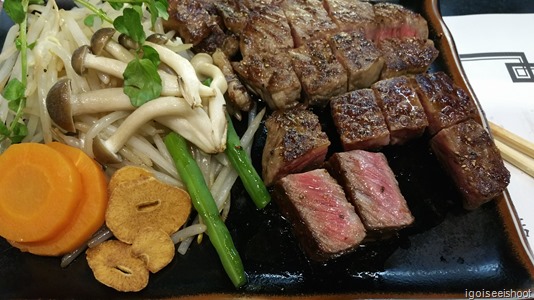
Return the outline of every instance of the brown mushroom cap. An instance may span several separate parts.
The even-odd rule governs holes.
[[[135,42],[135,41],[125,34],[120,34],[118,38],[119,44],[120,44],[127,49],[132,50],[137,50],[139,47],[139,43]]]
[[[108,28],[110,27],[106,28],[102,28],[98,30],[92,35],[90,43],[91,45],[91,51],[96,55],[100,55],[106,46],[109,41],[117,31],[113,28]]]
[[[89,248],[86,252],[86,256],[89,267],[91,268],[96,279],[100,282],[119,291],[128,292],[140,291],[147,286],[149,277],[149,272],[143,260],[131,255],[130,250],[130,245],[117,240],[110,240],[104,242],[93,248]]]
[[[88,45],[83,45],[76,49],[73,53],[71,59],[71,63],[72,67],[77,74],[81,76],[85,74],[88,70],[85,66],[85,57],[86,55],[91,53],[91,51]]]
[[[150,35],[149,35],[146,40],[146,41],[161,45],[165,45],[168,41],[169,40],[167,36],[163,34],[159,33],[155,33]]]
[[[92,150],[96,160],[103,164],[111,164],[120,163],[122,160],[118,154],[114,153],[107,148],[104,141],[98,137],[93,138]]]
[[[71,80],[68,78],[61,78],[50,89],[46,98],[46,105],[48,113],[55,124],[61,128],[69,132],[74,132],[76,131],[72,115],[72,97],[73,97],[71,84]]]
[[[142,259],[150,272],[155,273],[159,271],[169,264],[174,257],[175,251],[175,246],[169,234],[160,229],[149,227],[150,228],[145,228],[140,231],[134,240],[131,246],[131,251],[133,256]]]
[[[111,193],[106,214],[106,224],[113,233],[117,239],[130,244],[134,241],[136,236],[141,229],[148,227],[152,227],[159,228],[169,235],[178,230],[185,222],[189,216],[192,204],[189,194],[185,190],[160,182],[155,177],[150,177],[133,184],[117,184]]]

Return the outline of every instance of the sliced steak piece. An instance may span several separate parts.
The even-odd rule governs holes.
[[[294,69],[301,83],[305,98],[309,105],[316,106],[326,106],[331,97],[347,92],[347,82],[348,76],[346,71],[335,56],[326,40],[313,40],[298,48],[289,51]]]
[[[336,153],[328,160],[327,168],[344,188],[346,195],[349,200],[355,207],[370,237],[376,237],[389,232],[398,230],[408,226],[413,223],[414,219],[405,199],[401,193],[398,183],[393,172],[389,166],[386,157],[381,153],[374,153],[361,150],[355,150],[351,151]]]
[[[330,102],[332,116],[338,133],[339,133],[342,144],[345,151],[359,149],[377,149],[389,144],[390,140],[390,135],[383,115],[376,101],[374,93],[371,89],[362,89],[343,94],[332,98]]]
[[[227,29],[238,35],[240,35],[247,23],[249,18],[250,11],[247,7],[243,0],[221,0],[214,4],[225,25]]]
[[[390,78],[403,75],[423,73],[427,71],[430,66],[438,56],[439,52],[434,46],[433,40],[424,40],[416,38],[396,38],[383,40],[378,43],[378,47],[383,57],[385,64],[381,75],[381,79]]]
[[[318,169],[304,173],[288,175],[277,182],[274,189],[273,197],[282,213],[291,224],[292,229],[302,248],[309,258],[318,261],[323,261],[334,258],[355,249],[365,237],[365,229],[354,208],[346,199],[342,188],[328,173],[325,169]]]
[[[382,80],[372,85],[378,103],[385,117],[391,137],[391,144],[402,144],[414,138],[421,136],[424,132],[428,124],[426,116],[417,94],[416,89],[408,77],[403,76]]]
[[[465,209],[471,210],[475,209],[501,194],[509,183],[510,177],[510,173],[505,167],[501,156],[493,141],[482,125],[471,119],[441,130],[431,140],[431,146],[433,151],[445,170],[449,173],[463,197],[463,205]]]
[[[234,37],[225,33],[224,29],[224,25],[221,18],[216,13],[215,7],[212,2],[204,0],[169,0],[169,19],[164,24],[165,28],[175,30],[185,43],[189,43],[193,45],[193,51],[198,52],[204,52],[211,53],[217,48],[226,48],[224,45],[227,39],[235,39]]]
[[[278,53],[294,47],[291,31],[286,17],[281,7],[277,4],[258,7],[251,11],[249,17],[249,21],[241,33],[241,37],[240,50],[243,57],[259,53]]]
[[[299,103],[301,92],[301,84],[289,61],[290,59],[287,53],[272,54],[271,53],[259,53],[247,55],[242,61],[232,63],[233,68],[248,88],[258,94],[269,106],[273,110],[286,108],[294,106]]]
[[[250,96],[245,86],[241,82],[235,73],[229,60],[227,56],[221,50],[217,49],[212,55],[214,64],[221,70],[225,77],[228,84],[227,94],[229,102],[235,107],[240,110],[245,111],[249,111],[253,105],[253,101]]]
[[[366,36],[371,38],[376,31],[377,23],[376,24],[373,5],[367,2],[362,1],[344,0],[324,0],[323,4],[333,22],[339,27],[340,31],[358,31],[362,30]]]
[[[379,80],[384,64],[384,62],[379,51],[372,41],[366,38],[362,31],[353,31],[351,32],[341,32],[331,36],[329,40],[330,45],[337,59],[344,67],[347,71],[348,75],[348,92],[360,88],[368,88],[375,82]]]
[[[377,23],[377,29],[373,36],[375,41],[379,41],[391,38],[396,38],[413,37],[424,40],[428,39],[428,28],[427,21],[420,15],[400,5],[388,3],[378,3],[374,5],[375,20]]]
[[[262,157],[262,171],[263,179],[266,185],[270,186],[277,180],[288,174],[295,173],[315,168],[324,162],[330,142],[327,136],[322,130],[318,117],[310,111],[300,106],[284,110],[278,110],[272,113],[267,119],[265,123],[267,131],[267,135]]]
[[[477,108],[474,102],[462,88],[456,85],[448,75],[440,71],[440,72],[420,74],[416,75],[415,79],[418,85],[418,94],[422,105],[428,118],[429,126],[429,133],[433,135],[442,129],[458,123],[475,117],[477,113]]]
[[[290,25],[295,47],[298,47],[304,44],[308,41],[318,38],[324,38],[334,31],[337,31],[337,27],[329,17],[325,9],[323,8],[321,0],[285,0],[281,4]]]

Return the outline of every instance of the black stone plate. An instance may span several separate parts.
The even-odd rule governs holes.
[[[248,274],[248,284],[237,290],[232,285],[223,270],[216,254],[207,238],[199,245],[194,245],[185,256],[177,255],[170,265],[150,278],[149,287],[138,293],[120,293],[96,281],[83,256],[74,261],[69,267],[62,269],[58,258],[41,257],[21,252],[7,244],[4,240],[0,240],[0,298],[176,298],[186,296],[196,298],[250,297],[255,298],[270,296],[310,298],[328,296],[332,298],[392,298],[403,297],[416,298],[443,297],[463,298],[469,296],[469,291],[482,291],[525,290],[534,287],[534,269],[524,234],[510,198],[506,193],[475,211],[467,212],[461,208],[460,197],[450,179],[442,170],[429,150],[428,139],[425,137],[403,146],[389,147],[383,150],[387,157],[416,220],[413,227],[403,230],[398,237],[363,246],[355,252],[324,264],[311,262],[303,255],[291,232],[289,224],[281,216],[273,202],[259,212],[253,205],[238,182],[232,192],[233,204],[227,223]],[[425,1],[399,1],[404,5],[424,15],[429,22],[432,37],[440,51],[440,57],[432,67],[432,71],[443,70],[450,74],[457,83],[471,91],[460,67],[452,40],[440,17],[437,0]],[[253,153],[254,161],[259,168],[265,131],[258,133]],[[327,112],[318,112],[334,145],[339,144]],[[5,34],[5,15],[3,15],[2,30]],[[333,146],[330,152],[339,151],[339,146]]]

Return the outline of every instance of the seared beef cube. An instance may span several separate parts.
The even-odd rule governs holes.
[[[330,98],[334,96],[347,92],[347,80],[348,76],[346,71],[341,64],[336,58],[326,40],[314,40],[298,48],[289,51],[292,58],[293,67],[297,75],[300,80],[305,97],[310,106],[326,106]]]
[[[338,26],[341,31],[358,31],[362,30],[368,37],[372,37],[372,36],[376,30],[376,24],[373,5],[367,2],[350,0],[324,0],[323,4],[333,22]]]
[[[414,38],[404,38],[400,39],[391,39],[383,40],[377,44],[384,59],[385,63],[384,69],[382,70],[381,79],[390,78],[410,74],[416,74],[426,72],[432,63],[437,57],[439,53],[435,47],[433,41]]]
[[[266,5],[252,10],[249,17],[249,21],[241,33],[241,37],[240,50],[243,57],[247,57],[256,53],[278,53],[294,47],[293,41],[290,28],[284,13],[277,3],[272,5]]]
[[[291,224],[294,234],[308,257],[317,261],[324,261],[339,256],[356,248],[365,236],[365,229],[354,208],[347,200],[341,186],[322,168],[304,173],[288,175],[277,182],[274,189],[273,197],[282,213]]]
[[[477,109],[474,102],[462,88],[456,85],[448,75],[443,72],[435,72],[437,73],[418,74],[415,79],[418,85],[418,94],[422,105],[425,110],[429,125],[429,133],[433,135],[442,129],[458,123],[475,117],[477,113]]]
[[[510,173],[505,167],[501,156],[493,141],[482,125],[471,119],[441,130],[431,140],[431,146],[437,158],[452,178],[463,197],[463,205],[465,209],[471,210],[475,209],[501,194],[509,183],[510,177]]]
[[[408,77],[402,76],[380,81],[372,85],[378,103],[385,117],[391,137],[391,144],[402,144],[414,138],[421,136],[428,125],[428,122],[422,106],[419,100],[416,89]]]
[[[424,40],[428,39],[428,26],[426,20],[420,15],[400,5],[388,3],[378,3],[374,5],[375,19],[377,23],[377,30],[374,35],[374,40],[379,41],[391,38],[398,38],[413,37]]]
[[[381,234],[401,229],[413,223],[414,219],[410,211],[406,201],[401,192],[394,174],[388,164],[386,157],[381,153],[376,153],[359,150],[352,150],[354,151],[335,153],[328,161],[327,168],[344,188],[346,195],[349,200],[355,207],[367,231],[370,236],[377,236]]]
[[[242,0],[222,0],[214,4],[218,12],[221,16],[226,28],[231,31],[239,35],[243,30],[248,22],[250,11]]]
[[[288,174],[295,173],[315,168],[319,166],[324,162],[330,142],[327,136],[322,130],[318,117],[310,111],[305,109],[299,105],[291,109],[274,111],[268,118],[265,123],[267,131],[267,135],[262,157],[262,171],[263,179],[266,185],[270,186],[278,179]]]
[[[365,149],[376,149],[389,144],[390,140],[390,135],[383,115],[376,101],[374,93],[371,89],[362,89],[354,91],[332,98],[330,103],[333,120],[340,137],[344,150]]]
[[[289,62],[289,56],[285,53],[272,54],[260,52],[246,56],[241,62],[231,63],[234,69],[247,85],[251,89],[261,97],[269,106],[272,110],[286,108],[297,105],[301,94],[301,85],[297,76]]]
[[[163,25],[168,29],[175,30],[185,43],[191,43],[195,52],[206,52],[211,53],[217,48],[223,48],[223,45],[227,39],[233,37],[226,34],[221,26],[224,26],[221,19],[216,13],[214,4],[209,1],[199,0],[169,0],[169,18]]]
[[[226,55],[221,50],[217,50],[212,54],[213,59],[213,63],[220,69],[224,75],[228,85],[227,92],[229,102],[235,107],[240,110],[245,111],[249,111],[253,104],[253,102],[250,96],[245,87],[241,82],[235,73],[232,67],[231,63]]]
[[[282,2],[282,7],[290,25],[295,46],[298,47],[315,38],[322,38],[337,30],[337,27],[328,16],[327,11],[323,8],[321,0],[286,0]]]
[[[376,47],[373,42],[365,38],[364,33],[360,31],[354,32],[341,32],[332,36],[329,40],[332,49],[336,57],[348,72],[348,92],[360,88],[366,88],[375,82],[379,80],[384,64],[384,62],[379,51]]]
[[[195,45],[199,43],[211,34],[210,25],[214,24],[215,22],[199,0],[169,0],[169,19],[165,24],[166,27],[177,31],[179,36],[187,43]]]

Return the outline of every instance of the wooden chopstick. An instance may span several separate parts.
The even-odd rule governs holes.
[[[499,139],[503,143],[532,158],[534,158],[534,143],[531,142],[507,130],[502,127],[491,122],[489,122],[492,133],[496,139]]]
[[[534,177],[534,144],[526,140],[515,134],[514,134],[499,126],[490,122],[490,127],[494,136],[496,145],[504,159],[529,175],[529,176]]]

